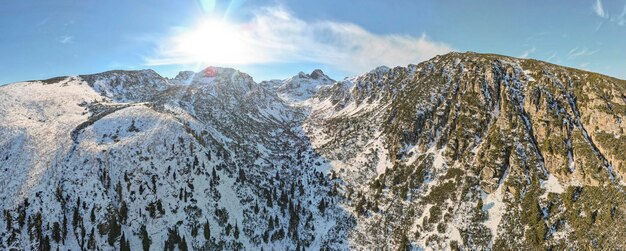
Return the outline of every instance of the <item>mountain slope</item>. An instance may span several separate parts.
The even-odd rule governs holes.
[[[380,67],[365,74],[336,82],[317,70],[310,74],[301,73],[287,80],[255,83],[249,75],[230,69],[210,67],[198,73],[183,72],[173,79],[164,78],[149,70],[131,72],[119,71],[14,84],[0,88],[0,167],[4,171],[0,181],[4,221],[0,223],[0,247],[33,248],[139,248],[249,249],[395,249],[407,247],[429,249],[568,249],[572,248],[625,249],[626,197],[623,191],[625,169],[623,149],[626,106],[626,81],[537,61],[486,54],[451,53],[414,65],[392,68]]]

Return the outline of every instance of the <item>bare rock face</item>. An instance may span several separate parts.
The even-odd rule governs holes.
[[[296,250],[304,248],[316,250],[459,249],[467,250],[546,249],[626,249],[626,195],[624,191],[625,155],[626,81],[538,61],[475,53],[449,53],[409,67],[379,67],[367,73],[336,82],[319,70],[282,80],[255,83],[250,76],[234,69],[211,67],[199,72],[182,72],[173,79],[163,78],[153,71],[118,71],[13,84],[0,87],[0,199],[4,220],[0,222],[0,249],[52,249],[73,250],[129,246],[133,249],[192,248],[206,250]]]
[[[314,79],[318,79],[322,78],[327,77],[323,72],[322,70],[318,69],[314,70],[310,75],[310,77]]]

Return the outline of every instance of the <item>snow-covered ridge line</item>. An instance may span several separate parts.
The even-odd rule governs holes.
[[[513,249],[522,246],[534,249],[574,249],[594,246],[622,249],[621,243],[611,242],[625,233],[622,206],[626,201],[617,181],[623,166],[617,147],[623,134],[624,82],[531,60],[472,53],[449,53],[418,64],[393,68],[383,67],[336,82],[319,70],[298,73],[289,79],[255,82],[249,75],[230,68],[209,67],[199,72],[183,71],[174,78],[165,78],[150,70],[109,72],[19,83],[0,87],[0,207],[4,210],[0,226],[0,249],[116,249],[283,250],[456,249]],[[606,161],[611,164],[613,176],[606,172]],[[604,232],[608,223],[614,225],[610,232]]]

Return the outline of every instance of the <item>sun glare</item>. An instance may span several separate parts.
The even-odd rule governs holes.
[[[195,59],[196,63],[225,64],[242,64],[249,63],[255,56],[248,43],[249,38],[241,26],[235,25],[224,21],[208,19],[201,22],[193,28],[181,34],[175,38],[173,49],[182,54]]]

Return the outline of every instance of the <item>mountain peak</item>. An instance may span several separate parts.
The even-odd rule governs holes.
[[[330,77],[326,75],[323,71],[319,69],[315,69],[309,74],[307,74],[302,71],[301,71],[295,76],[291,78],[293,78],[297,77],[303,79],[331,79]]]
[[[176,76],[174,79],[176,80],[183,81],[187,81],[191,79],[195,74],[195,72],[191,71],[180,71]]]
[[[319,69],[315,69],[310,75],[311,78],[315,79],[324,78],[322,77],[327,77],[329,76],[325,75],[323,71]]]
[[[263,83],[271,88],[275,89],[279,96],[284,100],[292,102],[301,102],[314,96],[321,87],[333,84],[336,81],[324,74],[322,70],[318,69],[314,69],[309,75],[301,71],[296,75],[282,81],[267,81]]]

